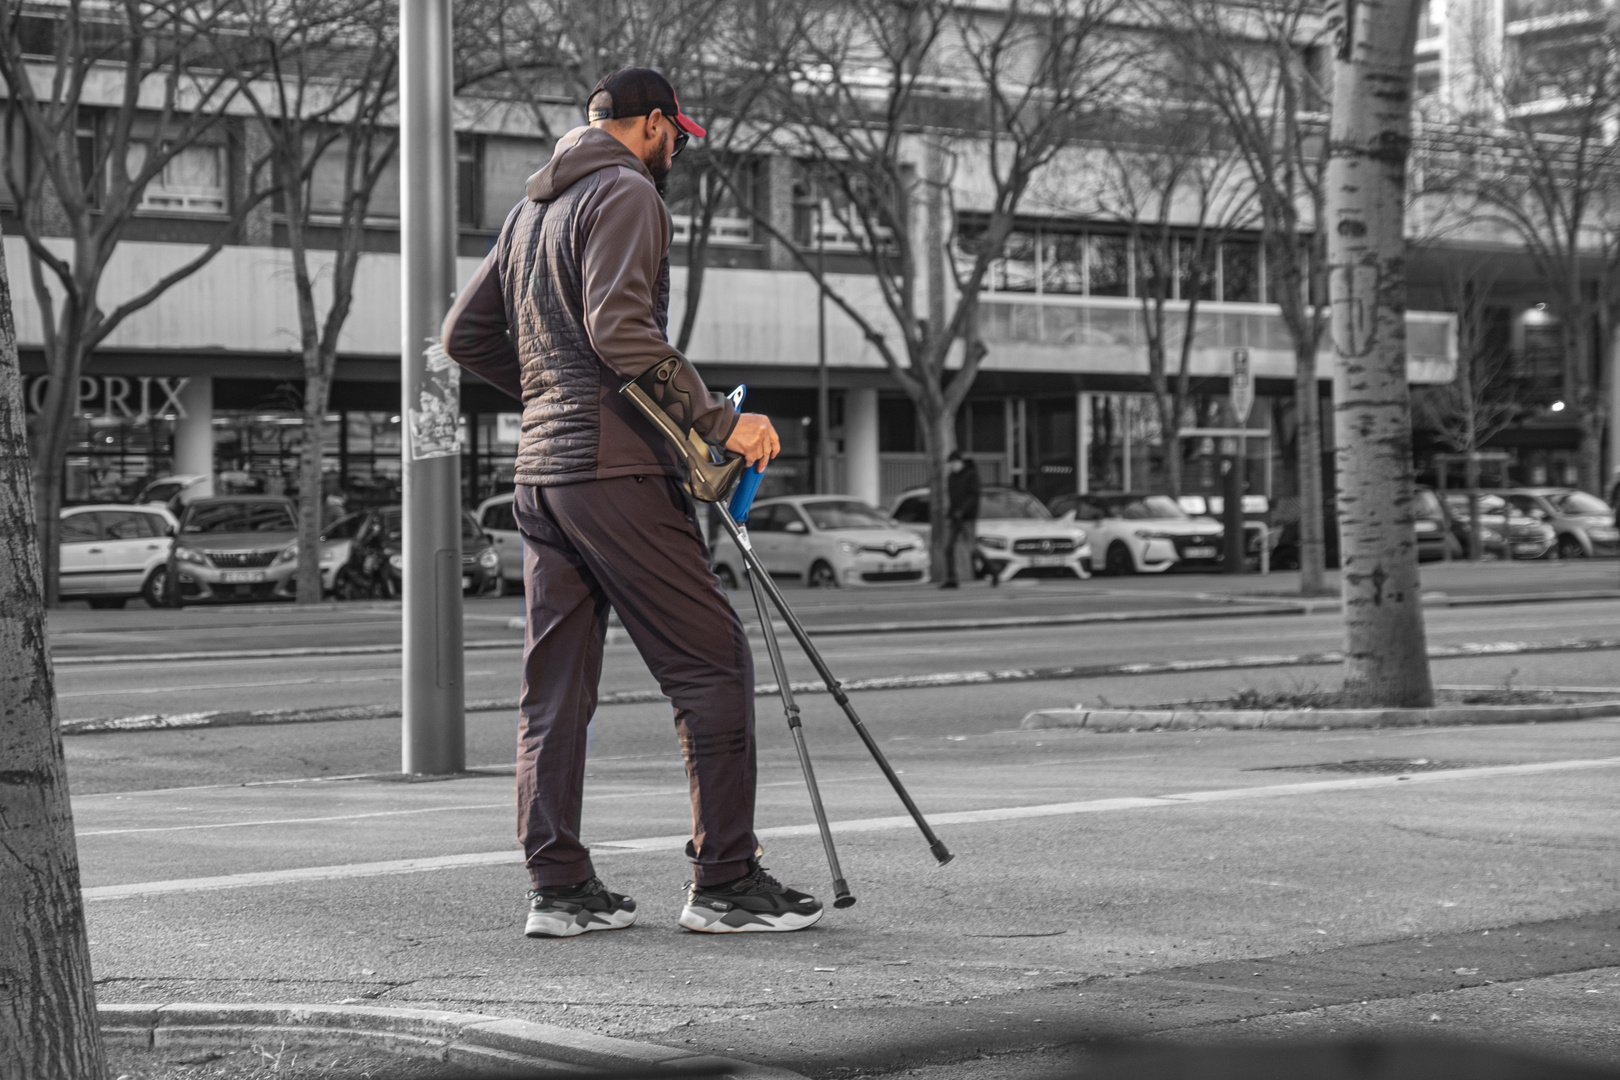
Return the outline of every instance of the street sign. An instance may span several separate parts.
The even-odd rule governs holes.
[[[1233,350],[1233,369],[1230,388],[1230,400],[1235,423],[1241,427],[1246,426],[1254,401],[1254,388],[1250,373],[1249,352],[1247,348],[1240,347]]]

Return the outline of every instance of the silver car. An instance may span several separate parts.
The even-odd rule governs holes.
[[[296,513],[289,499],[269,496],[238,496],[197,500],[186,507],[170,559],[170,581],[179,585],[168,592],[171,605],[234,599],[292,599],[297,566]]]
[[[1556,554],[1560,558],[1620,555],[1620,533],[1617,529],[1614,511],[1598,497],[1574,488],[1537,487],[1510,489],[1497,491],[1515,510],[1551,525],[1557,534]]]

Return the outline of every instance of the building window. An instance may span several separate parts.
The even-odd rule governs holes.
[[[1128,238],[1122,235],[1092,234],[1088,236],[1087,292],[1090,296],[1130,296],[1131,262]]]
[[[456,191],[459,225],[465,228],[477,228],[481,221],[482,195],[482,137],[472,134],[457,134]]]
[[[167,159],[147,183],[142,193],[139,209],[149,211],[214,214],[227,211],[226,151],[223,145],[197,144],[180,149]],[[130,142],[126,155],[126,172],[133,181],[145,170],[153,147],[149,141]]]
[[[704,163],[700,168],[689,171],[673,170],[668,180],[667,201],[671,209],[672,245],[689,242],[694,221],[701,218],[705,207],[711,208],[707,238],[712,244],[751,244],[755,240],[753,215],[760,172],[757,159],[732,159]],[[727,184],[716,171],[725,167],[732,182]]]
[[[98,157],[101,147],[99,116],[93,109],[79,108],[76,119],[75,137],[80,181],[87,205],[93,208],[101,208],[104,187],[98,165]]]
[[[350,191],[347,176],[349,147],[347,138],[338,138],[322,153],[312,172],[307,203],[310,214],[315,217],[341,218]],[[367,220],[393,221],[399,218],[400,196],[399,158],[396,152],[388,162],[373,188],[366,216]],[[377,154],[387,152],[387,140],[380,135],[373,144],[372,153]],[[357,155],[355,167],[357,177],[371,162],[365,160],[365,155]]]
[[[1261,303],[1263,294],[1261,279],[1262,261],[1259,241],[1250,239],[1233,239],[1222,242],[1220,252],[1220,299],[1228,302]]]

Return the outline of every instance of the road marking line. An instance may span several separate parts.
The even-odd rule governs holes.
[[[297,825],[454,811],[512,809],[513,803],[509,801],[504,803],[451,805],[301,818],[261,819],[241,821],[201,823],[181,825],[81,831],[76,832],[77,838],[170,832],[193,831],[262,826]]]
[[[1440,771],[1399,776],[1377,776],[1189,792],[1157,796],[1120,797],[1074,802],[929,814],[932,825],[975,824],[1162,807],[1222,803],[1253,799],[1309,795],[1490,778],[1620,767],[1620,756]],[[445,856],[334,865],[84,888],[86,902],[139,898],[148,896],[392,875],[458,868],[523,863],[521,851],[497,851]],[[688,834],[595,842],[591,848],[602,855],[683,850]],[[835,833],[850,834],[910,829],[914,823],[908,815],[835,822],[831,825]],[[763,839],[817,835],[814,824],[759,829],[755,835]]]

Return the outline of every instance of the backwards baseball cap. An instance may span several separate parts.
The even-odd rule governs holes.
[[[587,116],[588,122],[648,115],[658,109],[688,135],[702,138],[706,136],[706,130],[681,112],[673,86],[662,74],[652,68],[625,68],[608,74],[594,88],[588,101],[589,110]],[[598,104],[597,95],[606,92],[612,104]]]

